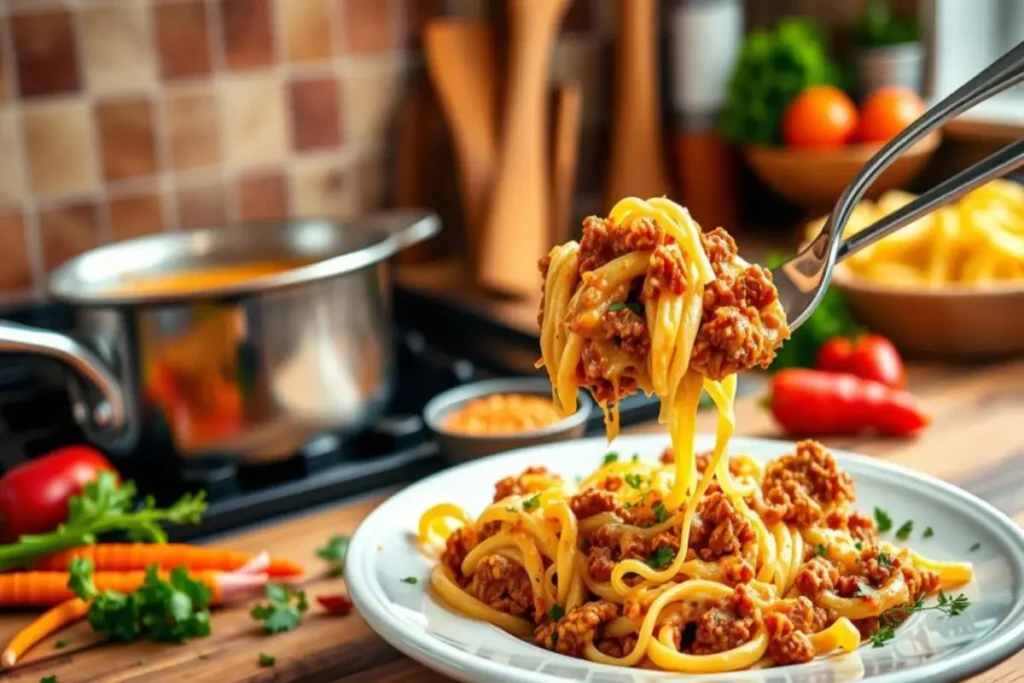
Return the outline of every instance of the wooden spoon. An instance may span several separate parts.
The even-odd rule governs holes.
[[[561,18],[568,5],[568,0],[508,0],[508,30],[509,36],[508,77],[498,171],[481,245],[480,281],[485,287],[513,295],[537,292],[538,285],[536,262],[543,255],[549,235],[549,209],[547,153],[547,83],[549,63]]]
[[[572,239],[572,206],[576,179],[582,109],[582,89],[578,83],[568,83],[561,86],[556,93],[554,124],[554,145],[552,155],[552,210],[551,228],[549,240],[551,244],[562,244]]]
[[[669,186],[665,169],[660,110],[658,99],[657,34],[655,30],[656,0],[618,0],[618,22],[620,30],[617,46],[612,141],[605,197],[606,208],[610,209],[619,200],[628,196],[637,196],[644,199],[667,194]]]
[[[424,48],[429,73],[439,96],[445,116],[453,135],[466,228],[467,246],[471,262],[475,263],[479,256],[479,241],[496,161],[497,79],[492,30],[483,22],[452,19],[437,19],[429,22],[424,29]],[[423,168],[419,172],[430,173],[431,169]]]

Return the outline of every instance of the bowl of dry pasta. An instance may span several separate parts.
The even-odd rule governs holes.
[[[857,317],[870,328],[888,337],[904,351],[945,356],[981,357],[1024,351],[1024,186],[1009,180],[993,181],[852,256],[836,267],[834,282]],[[910,193],[891,191],[875,200],[859,203],[843,231],[847,238],[914,199]],[[808,239],[820,231],[824,218],[807,225]]]

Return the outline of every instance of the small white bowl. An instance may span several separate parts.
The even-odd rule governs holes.
[[[443,457],[450,462],[463,462],[506,451],[529,446],[576,439],[584,436],[587,421],[594,407],[594,402],[586,391],[580,390],[577,409],[574,414],[539,429],[506,434],[486,435],[475,435],[456,432],[446,429],[444,425],[445,419],[453,412],[471,400],[494,394],[526,394],[551,397],[551,386],[548,378],[534,377],[521,377],[480,381],[455,388],[441,393],[428,402],[424,409],[424,421],[437,440]]]

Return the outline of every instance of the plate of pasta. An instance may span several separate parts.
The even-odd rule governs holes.
[[[462,465],[415,484],[381,505],[359,528],[349,549],[345,578],[356,605],[370,626],[398,649],[447,675],[466,681],[537,681],[563,679],[615,682],[658,680],[680,673],[746,681],[959,680],[1018,650],[1024,642],[1024,537],[1010,520],[978,499],[946,483],[880,461],[840,452],[829,453],[811,441],[798,444],[739,438],[730,441],[726,480],[709,477],[715,437],[698,436],[692,463],[676,458],[662,435],[620,437],[611,450],[600,438],[531,448]],[[676,471],[687,467],[708,484],[692,512],[684,557],[678,553],[687,510],[668,511]],[[731,504],[728,487],[745,495],[746,508]],[[572,579],[560,588],[562,574]]]
[[[647,681],[683,674],[746,681],[890,680],[902,682],[961,678],[1018,650],[1024,641],[1024,532],[981,500],[936,479],[848,453],[830,453],[818,443],[734,439],[737,373],[770,363],[790,332],[769,271],[740,257],[734,239],[723,230],[702,231],[684,208],[667,199],[629,197],[615,204],[608,216],[585,219],[580,241],[558,245],[541,261],[540,358],[562,416],[575,412],[580,388],[588,390],[602,410],[612,451],[599,438],[533,447],[466,463],[417,483],[385,502],[362,523],[349,547],[345,577],[354,602],[370,626],[401,651],[453,677],[472,681]],[[638,390],[658,396],[669,440],[657,435],[619,438],[618,402]],[[705,393],[719,411],[715,435],[696,435],[696,411]]]
[[[1024,310],[1024,186],[1009,180],[995,180],[971,192],[956,203],[943,207],[850,257],[836,267],[834,284],[842,291],[855,313],[871,328],[887,336],[903,349],[943,354],[982,355],[1024,350],[1024,316],[1007,314]],[[843,232],[848,237],[915,199],[913,194],[893,190],[875,200],[858,203]],[[824,218],[808,224],[805,234],[809,239],[820,232]]]

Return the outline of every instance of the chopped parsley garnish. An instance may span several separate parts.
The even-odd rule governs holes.
[[[254,620],[262,622],[262,630],[267,633],[275,633],[294,630],[299,624],[303,615],[308,608],[305,592],[282,584],[271,583],[265,586],[266,603],[257,604],[252,607],[250,614]]]
[[[968,550],[968,552],[974,552],[980,549],[981,545],[980,542],[975,542]]]
[[[613,302],[608,306],[607,310],[610,312],[617,312],[626,308],[626,302]]]
[[[928,526],[923,532],[923,538],[930,538],[934,536],[934,532],[932,528],[933,527]]]
[[[557,604],[553,604],[548,613],[549,618],[553,621],[557,621],[562,618],[565,614],[565,610],[563,606]]]
[[[675,556],[675,551],[671,547],[661,546],[652,552],[648,557],[646,561],[648,565],[655,569],[663,569],[671,564]]]
[[[818,544],[815,549],[815,554],[820,557],[826,556],[826,547],[822,544]]]
[[[530,511],[534,510],[538,508],[540,504],[540,495],[539,493],[523,501],[522,507],[524,511]]]
[[[857,540],[854,544],[855,549],[859,551],[862,550],[862,542],[858,541]]]
[[[413,576],[408,576],[401,579],[401,582],[412,585],[416,585],[418,583],[418,579]]]
[[[40,683],[58,683],[58,679],[56,675],[45,676],[40,678]]]
[[[914,524],[913,520],[908,520],[902,524],[896,532],[896,537],[901,540],[905,540],[910,537],[913,531]]]
[[[643,477],[638,473],[628,473],[624,476],[624,480],[632,489],[639,489],[643,484]]]
[[[879,552],[877,558],[877,564],[884,569],[888,570],[892,568],[891,559],[887,553],[883,552]]]
[[[609,451],[611,452],[606,453],[603,459],[603,465],[607,465],[617,461],[619,457],[618,453],[614,451]]]
[[[276,662],[276,658],[272,655],[261,653],[259,653],[258,663],[260,667],[273,667]]]
[[[889,610],[880,615],[877,629],[871,635],[869,639],[873,647],[882,647],[895,637],[895,629],[900,625],[913,613],[935,610],[951,617],[959,615],[970,606],[970,602],[966,595],[960,594],[954,596],[948,595],[940,590],[937,596],[937,604],[925,608],[923,594],[912,605],[896,607]]]
[[[70,639],[66,638],[59,638],[55,643],[55,649],[61,649],[65,647],[70,643]]]
[[[635,463],[639,462],[640,458],[639,454],[633,454],[631,458],[631,462]]]
[[[659,501],[653,505],[652,510],[657,523],[663,523],[668,517],[668,510],[661,501]]]
[[[350,541],[349,537],[341,535],[334,535],[329,539],[325,545],[316,551],[316,556],[330,563],[329,575],[334,576],[342,576],[344,569],[344,560]]]
[[[892,527],[892,520],[889,514],[884,510],[878,507],[875,507],[873,512],[878,531],[883,533],[889,531]]]

